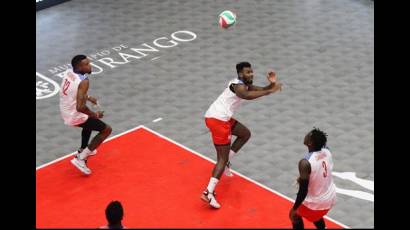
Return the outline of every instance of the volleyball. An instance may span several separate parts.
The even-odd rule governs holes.
[[[224,10],[219,16],[219,23],[220,27],[224,28],[225,29],[235,24],[236,22],[236,15],[232,12],[228,10]]]

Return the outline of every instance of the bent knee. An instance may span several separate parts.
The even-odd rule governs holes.
[[[104,128],[103,132],[109,134],[107,135],[111,134],[112,130],[112,127],[110,125],[106,125],[105,130]]]
[[[249,139],[250,139],[251,135],[251,133],[249,129],[247,129],[245,133],[244,138]]]

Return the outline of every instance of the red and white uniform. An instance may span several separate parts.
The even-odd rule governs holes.
[[[307,196],[302,204],[308,208],[314,210],[323,210],[330,209],[336,202],[336,188],[332,178],[332,174],[333,164],[331,152],[326,148],[322,148],[321,150],[316,152],[309,153],[304,157],[309,161],[311,168],[311,172],[309,180],[308,191]]]
[[[308,193],[305,199],[296,211],[300,215],[304,217],[311,222],[315,222],[321,219],[333,207],[336,202],[336,188],[332,178],[332,174],[333,164],[332,157],[330,151],[326,148],[322,148],[320,151],[308,153],[306,154],[305,159],[309,161],[311,167],[311,171],[308,188]]]
[[[240,106],[240,104],[243,99],[239,98],[235,93],[230,90],[230,85],[233,84],[244,84],[241,80],[237,79],[234,79],[229,82],[227,87],[219,97],[214,101],[206,112],[205,115],[206,118],[215,118],[224,121],[229,121],[230,119],[233,115],[235,111],[237,111]]]
[[[60,112],[65,124],[71,126],[75,126],[84,123],[88,119],[88,115],[77,111],[77,94],[79,85],[81,81],[87,79],[87,77],[83,75],[75,73],[70,69],[65,72],[60,88]]]
[[[236,124],[236,120],[232,118],[233,114],[237,111],[240,106],[240,104],[243,99],[239,98],[230,88],[231,84],[245,84],[237,78],[230,81],[226,89],[222,93],[211,105],[208,109],[205,114],[205,121],[207,126],[211,132],[214,144],[222,145],[226,144],[230,144],[231,138],[231,128]]]

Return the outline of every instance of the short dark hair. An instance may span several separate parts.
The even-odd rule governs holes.
[[[320,150],[324,147],[326,146],[327,138],[327,134],[319,129],[315,127],[311,130],[310,135],[311,133],[311,140],[315,151],[319,151]]]
[[[105,211],[106,218],[109,223],[109,225],[115,225],[120,223],[123,217],[123,208],[120,202],[118,201],[113,201],[109,203]]]
[[[243,69],[243,68],[247,67],[251,68],[251,64],[248,62],[241,62],[237,64],[236,63],[236,68],[238,75]]]
[[[77,55],[73,57],[71,61],[71,66],[74,68],[72,69],[76,69],[79,63],[81,63],[81,61],[87,58],[86,56],[81,54],[82,55]]]

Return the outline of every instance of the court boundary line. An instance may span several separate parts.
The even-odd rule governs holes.
[[[143,125],[138,125],[138,126],[118,134],[107,139],[102,143],[104,143],[112,140],[118,137],[142,128],[151,133],[186,150],[202,158],[211,162],[212,163],[216,163],[216,161],[206,156],[201,154],[198,152],[175,141],[170,138],[163,135]],[[277,191],[270,188],[244,175],[243,174],[231,169],[231,171],[245,179],[263,188],[268,191],[273,193],[285,199],[294,203],[294,200],[282,194]],[[77,151],[74,152],[66,155],[44,164],[37,167],[36,166],[36,171],[39,169],[43,168],[57,162],[62,160],[70,156],[75,154]],[[335,220],[334,219],[327,216],[323,217],[345,228],[350,229],[350,227]]]
[[[37,167],[36,168],[36,172],[39,169],[43,168],[47,166],[62,160],[77,153],[77,151],[75,151],[73,152],[68,154],[51,161],[43,164]],[[118,137],[141,128],[145,126],[141,125],[138,125],[138,126],[113,136],[106,139],[103,143],[107,142]]]
[[[217,162],[213,160],[212,159],[197,152],[169,138],[147,127],[143,126],[142,128],[176,145],[200,157],[213,163]],[[294,200],[280,193],[279,192],[268,187],[236,171],[231,169],[234,173],[251,182],[273,193],[294,203]],[[350,228],[350,227],[335,220],[327,216],[323,216],[327,219],[345,228],[351,229]]]

